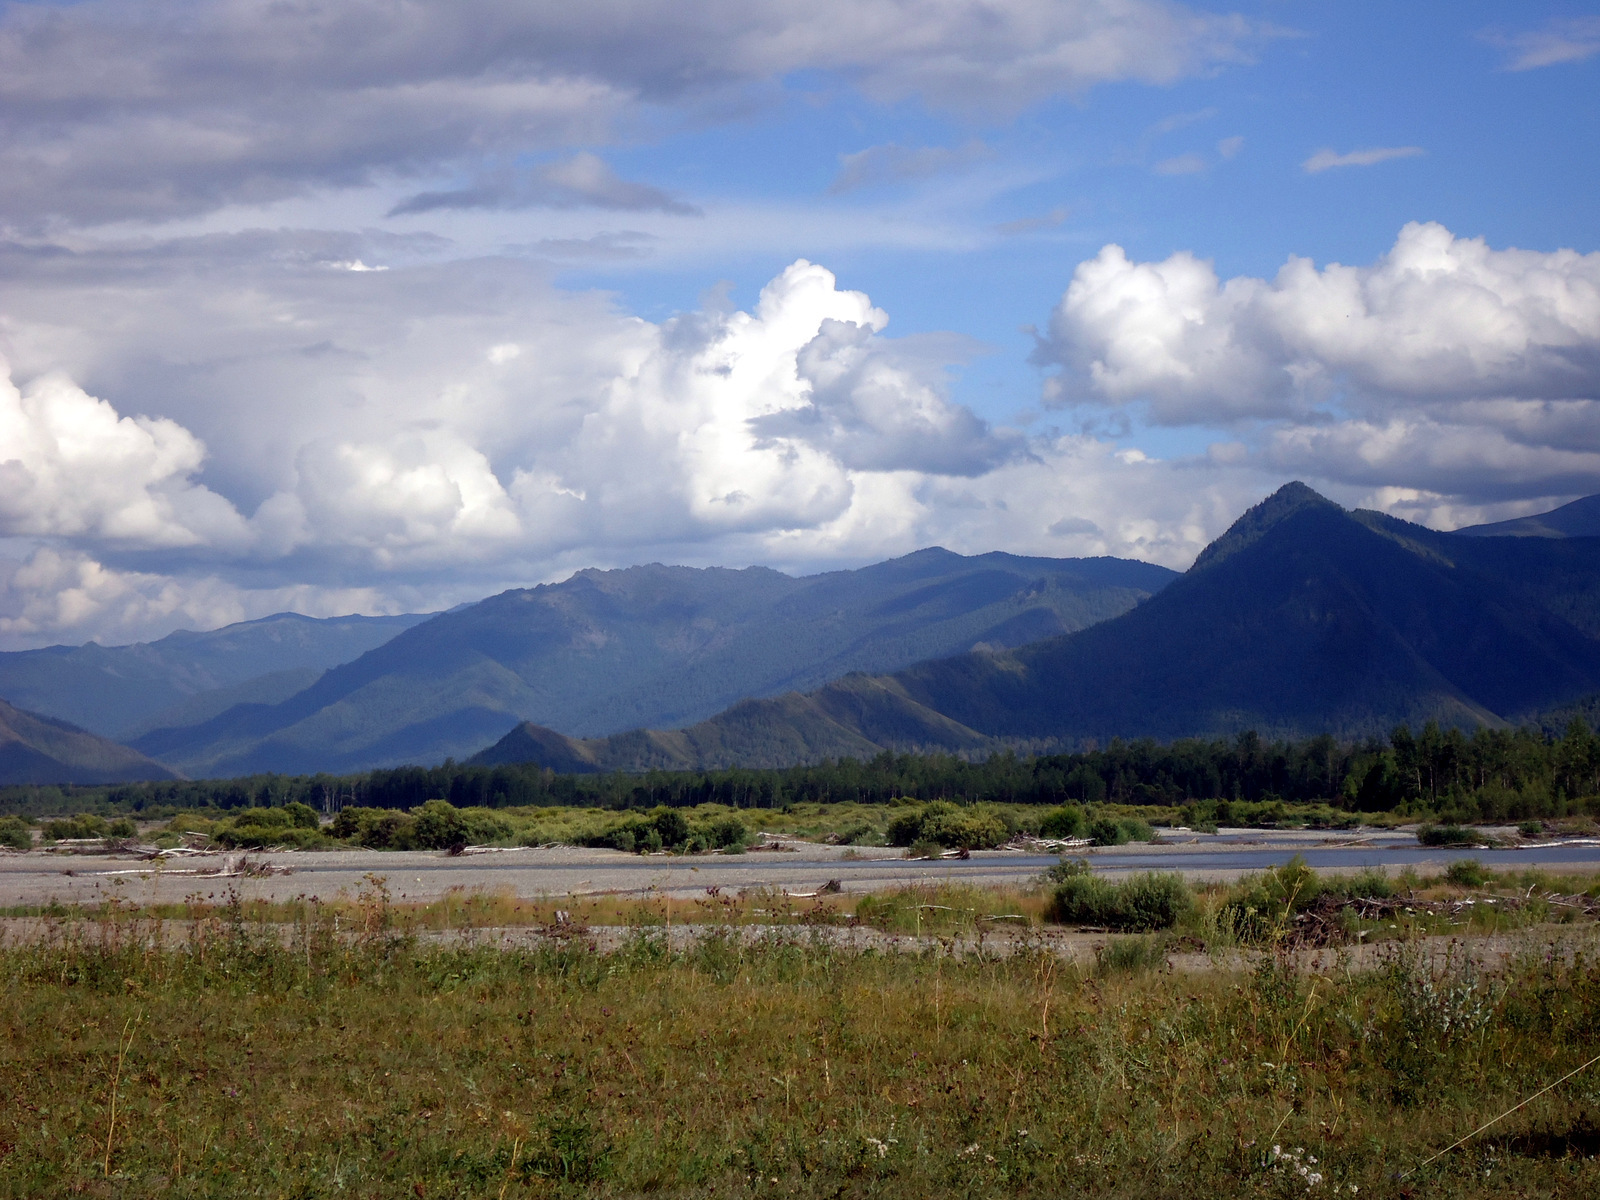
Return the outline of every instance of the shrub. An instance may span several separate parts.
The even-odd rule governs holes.
[[[625,852],[633,852],[636,847],[636,834],[632,828],[619,828],[608,835],[608,840],[602,840],[606,835],[601,838],[590,839],[586,844],[593,845],[608,845],[612,848]]]
[[[714,823],[701,835],[709,847],[721,849],[744,848],[750,839],[749,831],[743,822],[738,817],[730,816]]]
[[[981,807],[961,808],[947,801],[936,801],[892,819],[885,834],[890,845],[911,846],[922,841],[933,842],[943,847],[966,849],[986,849],[1002,844],[1008,836],[1008,831],[1002,819],[992,811]]]
[[[912,809],[892,819],[886,829],[886,840],[890,846],[909,847],[922,836],[923,823],[928,813],[935,808],[935,805],[928,805],[917,809]]]
[[[659,806],[650,813],[650,821],[659,835],[661,848],[674,848],[682,845],[690,839],[691,833],[687,820],[681,812],[676,809],[664,806]]]
[[[466,844],[467,826],[459,811],[445,799],[434,799],[425,802],[410,815],[414,823],[412,835],[418,847],[428,849],[445,849]]]
[[[229,819],[218,824],[211,832],[212,838],[220,845],[235,848],[255,848],[271,846],[291,846],[303,848],[326,843],[315,810],[303,804],[292,803],[281,807],[250,808],[241,810]],[[355,809],[351,812],[375,811]]]
[[[1334,894],[1346,899],[1355,898],[1385,899],[1393,896],[1395,892],[1393,883],[1387,874],[1379,868],[1368,867],[1355,875],[1321,882],[1319,894]]]
[[[1448,825],[1425,825],[1420,828],[1417,835],[1419,844],[1438,847],[1451,846],[1473,846],[1482,845],[1486,839],[1481,833],[1471,828]]]
[[[341,809],[327,830],[330,836],[373,849],[410,849],[416,846],[414,818],[407,814],[393,810],[356,806]]]
[[[1483,886],[1490,879],[1490,874],[1478,860],[1469,858],[1454,861],[1447,870],[1446,877],[1449,882],[1458,886],[1474,888]]]
[[[851,845],[862,845],[871,844],[877,841],[878,837],[876,829],[870,824],[862,822],[851,826],[841,831],[838,835],[838,844]]]
[[[138,835],[137,825],[133,819],[128,817],[120,817],[108,822],[106,833],[108,837],[119,838],[132,838]]]
[[[582,844],[592,847],[610,848],[631,852],[647,853],[664,849],[685,849],[694,837],[686,819],[678,810],[659,805],[648,817],[634,816],[608,830],[584,838]]]
[[[16,816],[0,817],[0,846],[24,851],[32,847],[33,841],[28,821]]]
[[[1518,829],[1518,834],[1525,838],[1539,837],[1543,832],[1543,826],[1541,822],[1533,820],[1520,822]]]
[[[103,818],[93,814],[79,814],[71,817],[47,821],[42,825],[42,833],[45,841],[86,839],[107,836],[108,824]]]
[[[287,815],[289,824],[295,828],[320,829],[320,818],[316,811],[306,804],[299,802],[291,802],[283,806],[282,811]]]
[[[1222,910],[1222,916],[1242,940],[1256,942],[1267,940],[1284,927],[1292,915],[1309,907],[1325,892],[1349,895],[1348,885],[1325,884],[1307,864],[1301,855],[1296,855],[1283,865],[1240,880]],[[1371,886],[1381,886],[1386,896],[1392,887],[1386,878],[1380,883],[1368,876],[1357,876],[1357,880]]]
[[[995,813],[983,809],[969,808],[935,815],[924,822],[921,837],[945,847],[970,850],[992,848],[1005,842],[1008,834],[1005,824]]]
[[[1150,841],[1154,836],[1153,828],[1146,822],[1137,818],[1114,819],[1107,817],[1097,818],[1089,827],[1088,836],[1096,846],[1117,846],[1133,841]]]
[[[1075,863],[1064,862],[1050,872],[1057,885],[1047,908],[1047,919],[1066,924],[1091,925],[1130,931],[1145,931],[1172,928],[1192,905],[1192,895],[1181,877],[1173,873],[1145,873],[1117,883],[1092,874],[1086,864],[1080,860]]]
[[[503,841],[511,838],[516,831],[508,819],[481,807],[460,810],[465,829],[467,843],[478,845]]]
[[[927,839],[919,839],[910,846],[907,851],[907,857],[914,859],[937,859],[941,857],[944,848],[940,843]]]
[[[1083,810],[1075,805],[1068,805],[1057,808],[1046,814],[1040,825],[1040,836],[1051,838],[1075,839],[1083,837],[1087,822]]]

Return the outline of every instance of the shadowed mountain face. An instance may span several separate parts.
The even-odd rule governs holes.
[[[173,772],[135,751],[58,720],[23,711],[0,700],[0,784],[92,784],[175,779]]]
[[[973,557],[932,549],[870,567],[796,579],[767,569],[730,570],[651,566],[615,571],[585,571],[560,584],[510,591],[419,625],[277,704],[243,704],[200,724],[152,731],[133,742],[138,748],[193,775],[356,770],[470,754],[523,718],[577,737],[643,726],[672,727],[703,719],[745,698],[818,687],[852,671],[882,672],[979,645],[1002,649],[1087,626],[1128,610],[1177,576],[1162,567],[1113,559],[1054,560],[991,554]]]
[[[278,701],[304,688],[327,668],[352,659],[427,618],[426,614],[389,617],[348,616],[321,620],[287,613],[200,633],[180,630],[156,642],[109,647],[92,644],[0,653],[0,697],[35,712],[68,721],[104,736],[127,739],[154,727],[205,719],[243,701]]]
[[[1546,513],[1504,521],[1467,527],[1455,532],[1461,534],[1480,537],[1534,537],[1545,538],[1600,537],[1600,495],[1582,498]]]
[[[1373,513],[1345,511],[1300,484],[1290,484],[1247,513],[1179,579],[1152,599],[1111,621],[1009,651],[972,653],[918,664],[884,678],[853,676],[806,695],[751,702],[670,735],[637,732],[591,742],[554,738],[546,731],[519,729],[479,756],[485,762],[562,759],[570,769],[776,765],[894,749],[977,749],[1005,744],[1059,745],[1114,738],[1210,736],[1252,728],[1266,734],[1363,734],[1432,718],[1451,725],[1500,724],[1600,690],[1600,539],[1490,539],[1441,534]]]

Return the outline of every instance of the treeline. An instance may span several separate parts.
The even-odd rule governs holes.
[[[411,810],[432,799],[445,799],[458,808],[566,805],[635,809],[719,803],[738,808],[776,808],[806,802],[893,803],[899,801],[1118,804],[1188,808],[1191,819],[1228,821],[1230,804],[1322,804],[1353,812],[1395,812],[1460,820],[1541,818],[1600,808],[1600,737],[1576,717],[1562,730],[1442,730],[1431,722],[1419,734],[1402,725],[1387,738],[1345,743],[1328,736],[1269,742],[1250,732],[1230,739],[1114,742],[1102,749],[1029,758],[1004,753],[979,763],[944,755],[895,755],[783,769],[560,775],[535,765],[403,767],[350,776],[257,776],[230,780],[145,783],[93,788],[8,787],[0,791],[0,812],[34,816],[65,812],[150,813],[304,804],[326,815],[350,806]]]

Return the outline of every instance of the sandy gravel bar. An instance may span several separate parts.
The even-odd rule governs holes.
[[[879,891],[921,882],[955,882],[990,885],[1024,885],[1057,860],[1055,856],[1014,850],[978,851],[965,860],[917,861],[893,849],[846,848],[786,840],[781,850],[753,851],[744,855],[646,856],[572,847],[528,848],[453,856],[441,853],[347,850],[316,852],[251,852],[249,860],[281,872],[262,876],[229,875],[242,856],[222,853],[151,862],[127,856],[54,854],[38,852],[0,854],[0,907],[98,903],[115,896],[132,903],[174,903],[192,895],[219,901],[233,888],[245,899],[288,900],[303,896],[328,900],[360,892],[370,874],[384,878],[395,900],[431,901],[453,890],[491,892],[531,898],[592,894],[662,893],[681,898],[703,895],[710,886],[732,891],[765,887],[803,894],[834,880],[847,892]],[[1495,869],[1534,866],[1553,871],[1600,870],[1600,845],[1591,840],[1490,851],[1448,851],[1419,847],[1412,831],[1280,831],[1224,830],[1214,835],[1179,833],[1163,836],[1163,843],[1070,851],[1089,860],[1096,871],[1117,874],[1150,870],[1179,871],[1194,880],[1226,880],[1282,862],[1298,852],[1318,871],[1415,868],[1425,874],[1441,872],[1454,858],[1476,857]]]

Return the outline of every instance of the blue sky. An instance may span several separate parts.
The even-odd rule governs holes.
[[[934,112],[915,102],[876,106],[824,80],[793,79],[787,91],[736,124],[692,130],[612,154],[622,174],[658,182],[714,212],[719,203],[806,207],[850,221],[904,209],[947,224],[951,244],[937,249],[864,244],[826,256],[844,286],[863,289],[892,314],[896,332],[954,329],[988,342],[993,351],[967,370],[956,394],[996,421],[1037,406],[1037,379],[1025,361],[1032,344],[1021,328],[1041,323],[1076,263],[1110,240],[1146,261],[1187,249],[1214,261],[1220,275],[1273,275],[1291,253],[1323,262],[1369,263],[1387,250],[1406,221],[1431,220],[1495,246],[1595,249],[1600,206],[1600,58],[1508,71],[1517,51],[1496,41],[1597,11],[1573,5],[1268,3],[1230,7],[1278,30],[1252,46],[1252,60],[1160,87],[1123,82],[1043,103],[1002,119]],[[709,277],[731,280],[734,301],[745,304],[789,260],[781,227],[773,235],[783,249],[567,272],[570,286],[615,289],[632,310],[656,320],[696,306]],[[884,145],[954,151],[943,171],[829,195],[845,157]],[[1421,155],[1307,174],[1303,165],[1317,150],[1417,147]],[[1007,236],[995,227],[1027,220],[1041,227]],[[1218,146],[1242,138],[1230,159]],[[989,156],[959,153],[980,142]]]
[[[861,563],[937,543],[965,552],[1126,555],[1182,567],[1246,505],[1293,477],[1341,500],[1445,528],[1539,510],[1600,488],[1600,7],[1578,4],[1173,3],[1166,0],[597,0],[590,4],[91,0],[0,12],[0,496],[0,645],[126,640],[290,609],[317,614],[433,608],[594,567],[656,560],[806,570]]]

